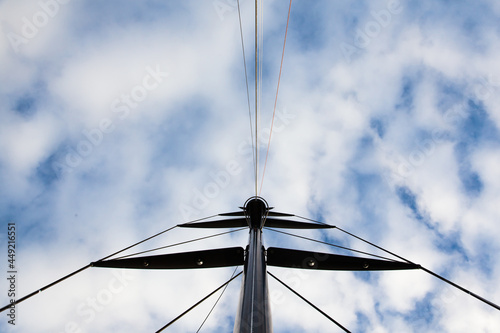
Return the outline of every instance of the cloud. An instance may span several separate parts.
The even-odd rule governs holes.
[[[0,89],[0,218],[17,226],[18,293],[24,295],[110,253],[177,224],[218,213],[237,210],[255,192],[252,147],[237,9],[235,1],[182,2],[146,1],[138,3],[43,0],[39,2],[6,0],[0,3],[0,74],[3,79]],[[497,2],[389,1],[293,3],[274,127],[261,195],[278,211],[289,212],[334,224],[428,268],[496,303],[500,302],[496,286],[500,272],[496,202],[500,191],[498,172],[500,66],[497,59],[500,46],[497,24],[500,13]],[[52,331],[57,332],[155,331],[231,276],[233,269],[186,271],[120,271],[92,268],[17,306],[16,332]],[[358,332],[430,331],[498,331],[498,312],[422,272],[321,272],[285,269],[271,270],[348,328]],[[265,2],[262,88],[259,146],[259,183],[262,176],[278,76],[288,3]],[[313,310],[270,278],[274,332],[332,331],[332,323]],[[239,279],[231,284],[205,325],[205,332],[231,331],[239,294]],[[240,1],[250,90],[250,109],[254,112],[253,2]],[[244,231],[164,250],[168,252],[246,245],[248,233]],[[337,252],[332,248],[265,230],[264,245]],[[211,235],[211,230],[176,230],[138,247],[139,251]],[[383,253],[338,231],[300,233],[364,251]],[[209,303],[175,324],[175,331],[196,331],[213,303]],[[0,330],[11,329],[7,321],[2,320]]]

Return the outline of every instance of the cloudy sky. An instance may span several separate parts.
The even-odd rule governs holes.
[[[7,222],[16,223],[17,293],[23,296],[64,275],[157,232],[191,220],[238,209],[255,192],[248,109],[236,2],[231,0],[165,1],[1,0],[0,5],[0,203],[2,268],[7,276]],[[495,0],[463,1],[319,1],[293,1],[274,132],[261,195],[278,211],[289,212],[337,225],[422,265],[495,302],[500,304],[500,223],[500,171],[500,60],[500,4]],[[17,306],[15,329],[2,312],[1,332],[154,332],[232,276],[233,268],[190,271],[144,271],[91,268]],[[304,271],[270,268],[272,272],[354,332],[500,332],[500,312],[421,271],[361,273]],[[277,82],[289,1],[264,1],[263,55],[259,166],[262,171]],[[337,327],[270,278],[274,332],[335,332]],[[231,284],[200,332],[231,332],[241,279]],[[253,110],[253,1],[241,0],[243,27]],[[247,233],[242,231],[166,250],[160,253],[246,245]],[[266,245],[343,253],[336,249],[266,231],[263,237]],[[214,231],[175,230],[139,247],[138,251],[213,234]],[[352,248],[380,253],[336,230],[299,233]],[[175,324],[173,332],[195,332],[215,302],[215,297]],[[2,306],[8,303],[6,278],[1,281]]]

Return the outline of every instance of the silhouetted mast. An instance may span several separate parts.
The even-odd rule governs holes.
[[[286,219],[295,215],[273,212],[264,199],[259,197],[252,197],[245,202],[241,211],[222,214],[219,216],[232,217],[213,221],[182,224],[178,227],[195,228],[228,228],[249,227],[249,242],[245,250],[239,247],[217,249],[171,254],[100,261],[91,264],[96,267],[132,268],[141,269],[181,269],[223,267],[243,265],[243,273],[238,311],[235,319],[234,332],[239,333],[267,333],[272,332],[272,327],[267,278],[267,265],[272,266],[304,269],[337,270],[386,270],[419,269],[419,265],[405,262],[346,256],[332,254],[271,247],[266,250],[262,241],[263,227],[294,229],[327,229],[336,227],[325,224],[303,222]]]

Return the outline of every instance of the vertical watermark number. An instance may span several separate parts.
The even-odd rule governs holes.
[[[8,247],[7,261],[8,263],[7,277],[8,283],[8,290],[7,295],[10,300],[11,307],[7,313],[8,323],[15,326],[16,316],[16,308],[15,304],[16,298],[17,277],[16,254],[16,226],[14,222],[9,222],[7,227]]]

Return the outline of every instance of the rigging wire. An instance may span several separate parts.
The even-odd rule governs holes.
[[[308,304],[327,318],[334,323],[345,332],[351,333],[350,332],[350,331],[342,325],[319,308],[308,300],[278,278],[274,275],[268,271],[267,273],[292,292]]]
[[[431,275],[447,283],[452,286],[473,297],[498,310],[500,310],[500,306],[482,297],[459,285],[428,269],[420,265],[416,264],[422,270]],[[379,249],[411,264],[415,264],[409,260],[405,258],[391,252],[364,239],[337,227],[337,229],[345,233]]]
[[[0,308],[0,313],[30,298],[36,295],[49,288],[54,286],[67,279],[93,266],[91,262],[89,264],[78,269],[73,272],[68,274],[57,280],[25,296],[10,303],[10,304]],[[97,261],[103,261],[129,249],[145,242],[160,235],[179,227],[176,225],[153,235],[142,240],[138,242],[124,248],[100,259]],[[216,215],[211,216],[188,222],[188,223],[192,223],[218,216]]]
[[[237,0],[238,15],[239,19],[240,34],[242,49],[243,59],[244,71],[245,75],[246,89],[248,109],[250,129],[252,149],[252,151],[254,167],[255,168],[256,163],[256,159],[254,147],[253,131],[252,120],[249,89],[248,78],[246,60],[246,55],[244,45],[244,41],[242,23],[240,8],[240,2],[241,1]]]
[[[255,153],[255,196],[258,196],[258,177],[259,172],[258,168],[259,162],[259,150],[258,137],[260,124],[261,100],[262,93],[263,51],[263,33],[264,11],[263,0],[255,0],[255,147],[254,145]]]
[[[258,187],[258,0],[255,0],[255,154],[256,158],[255,169],[255,196],[259,195],[257,191]]]
[[[317,223],[325,225],[330,225],[321,221],[316,220],[304,217],[298,215],[294,215],[297,217],[308,221]],[[334,226],[332,227],[336,228],[338,227]]]
[[[34,296],[51,287],[56,285],[65,280],[85,270],[90,267],[92,267],[92,263],[91,263],[71,273],[47,285],[19,299],[12,302],[8,305],[1,308],[0,311],[1,312],[18,304]],[[161,232],[154,235],[142,241],[136,243],[123,249],[103,258],[97,261],[102,261],[107,259],[113,256],[129,249],[146,241],[169,231],[177,227],[178,226],[174,226]]]
[[[371,256],[382,259],[391,261],[396,262],[394,259],[389,258],[358,250],[353,249],[330,243],[303,236],[298,235],[282,231],[267,227],[265,227],[265,229],[279,233],[307,240],[318,243],[323,244],[342,249],[354,252]]]
[[[285,48],[289,23],[290,15],[291,10],[292,0],[290,0],[289,6],[286,26],[284,40],[282,53],[279,73],[277,86],[275,99],[271,124],[269,137],[266,154],[261,182],[260,186],[259,195],[262,191],[262,189],[266,168],[270,146],[273,128],[276,110],[280,83],[281,76],[284,56],[285,52]]]
[[[206,217],[195,220],[190,221],[183,224],[190,224],[198,222],[204,220],[219,216],[219,214],[214,214],[216,215],[213,215]]]
[[[199,332],[211,314],[215,308],[222,297],[227,288],[229,284],[226,284],[224,288],[209,312],[205,318],[196,332],[197,333]],[[235,269],[232,274],[231,277],[232,278],[236,272],[239,266],[236,266]]]
[[[259,4],[260,11],[259,16],[260,20],[259,31],[259,44],[258,48],[259,52],[259,74],[258,78],[259,82],[258,95],[258,101],[259,105],[258,106],[259,120],[258,129],[262,128],[261,124],[262,122],[262,99],[263,81],[262,77],[263,73],[263,58],[264,46],[263,41],[264,13],[264,9],[263,0],[260,0],[260,6]]]
[[[392,252],[386,249],[364,239],[349,232],[339,227],[333,226],[338,230],[376,248],[393,256],[408,263],[419,266],[420,269],[433,276],[460,290],[465,293],[500,311],[500,306],[459,285],[428,269],[407,259]],[[326,223],[319,221],[302,217],[296,215],[297,217],[305,219],[310,221],[319,223],[327,225]]]
[[[0,313],[8,309],[13,307],[18,304],[30,298],[55,285],[72,276],[77,274],[90,267],[91,267],[91,264],[89,264],[85,266],[59,279],[33,292],[23,297],[12,302],[8,305],[5,306],[0,309]]]
[[[157,331],[155,332],[157,333],[161,332],[165,329],[171,325],[176,321],[192,310],[200,304],[225,286],[227,285],[233,280],[243,273],[243,271],[241,271],[241,272],[231,278],[223,284],[206,296],[188,309],[168,323]]]
[[[137,255],[151,252],[163,249],[177,246],[194,242],[227,234],[247,229],[246,227],[242,228],[241,228],[220,233],[189,240],[160,247],[148,250],[135,253],[115,258],[113,259],[121,259]]]

